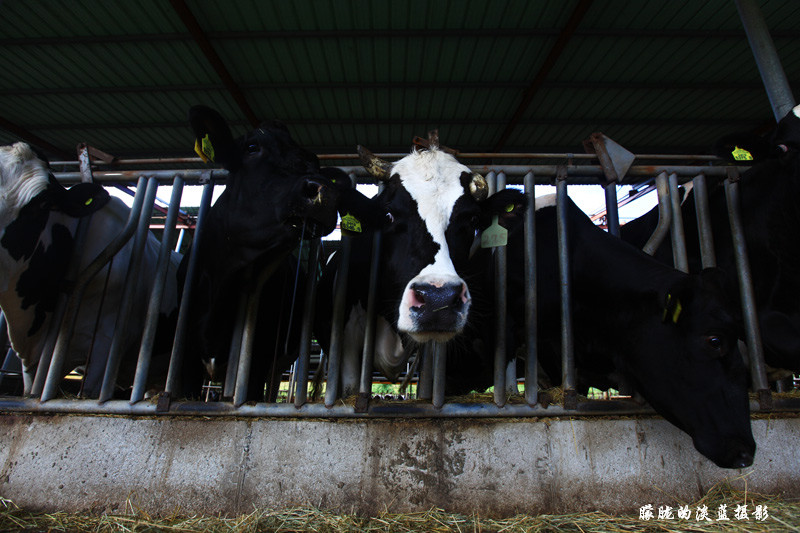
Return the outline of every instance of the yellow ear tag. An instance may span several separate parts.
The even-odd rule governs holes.
[[[342,217],[341,222],[341,229],[347,231],[354,233],[362,233],[362,228],[359,220],[352,215],[348,213]]]
[[[672,310],[670,317],[673,323],[677,324],[682,311],[682,305],[679,299],[676,299],[674,307]],[[667,294],[667,300],[662,315],[662,322],[666,322],[666,320],[670,311],[670,305],[673,298],[671,294]]]
[[[88,198],[83,205],[88,206],[93,202],[93,198]]]
[[[507,246],[507,239],[508,231],[497,222],[499,218],[496,214],[493,218],[492,224],[485,230],[481,233],[481,248],[487,248]]]
[[[748,151],[737,146],[736,146],[732,152],[731,152],[735,161],[753,161],[752,154]]]
[[[194,150],[202,160],[206,163],[210,161],[214,162],[215,152],[209,138],[208,133],[201,139],[196,139]]]

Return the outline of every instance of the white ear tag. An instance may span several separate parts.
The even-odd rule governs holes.
[[[481,248],[487,248],[507,246],[508,231],[498,223],[499,216],[495,215],[491,224],[487,229],[482,232],[481,239]]]

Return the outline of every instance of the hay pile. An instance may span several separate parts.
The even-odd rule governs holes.
[[[481,532],[512,533],[550,531],[583,532],[621,532],[636,531],[681,532],[685,531],[704,532],[746,531],[755,533],[800,530],[800,503],[787,501],[777,497],[742,492],[725,485],[714,487],[704,498],[689,506],[693,510],[691,519],[658,519],[657,515],[646,522],[639,515],[613,516],[598,512],[563,515],[519,515],[505,520],[452,514],[436,509],[425,512],[405,514],[382,513],[373,517],[360,517],[352,514],[342,515],[310,508],[301,508],[279,511],[256,511],[238,518],[173,516],[153,517],[139,509],[129,507],[123,515],[85,515],[32,513],[22,510],[9,500],[0,498],[0,532],[36,531],[91,532],[159,532],[163,531],[224,533],[235,532],[394,532]],[[702,505],[710,509],[711,521],[696,521],[694,510]],[[749,514],[747,519],[737,520],[733,514],[733,507],[746,503]],[[720,504],[729,507],[728,521],[715,521]],[[753,517],[756,505],[764,506],[768,515],[763,521]]]

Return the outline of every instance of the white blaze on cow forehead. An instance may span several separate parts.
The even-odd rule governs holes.
[[[403,186],[417,203],[419,214],[433,239],[440,247],[434,260],[434,265],[441,263],[442,268],[455,274],[455,270],[450,259],[445,234],[455,203],[465,192],[461,179],[462,173],[471,171],[467,167],[459,163],[452,155],[434,149],[423,151],[415,151],[394,164],[392,168],[392,174],[398,174]]]
[[[0,146],[0,193],[5,209],[20,208],[28,203],[47,187],[49,174],[46,163],[40,159],[27,143],[18,142],[10,146]]]

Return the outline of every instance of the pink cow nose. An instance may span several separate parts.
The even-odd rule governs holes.
[[[466,283],[449,283],[441,286],[425,283],[414,284],[410,287],[412,294],[412,298],[410,304],[412,308],[424,308],[425,313],[433,313],[449,309],[452,310],[459,310],[467,300],[467,290]]]

